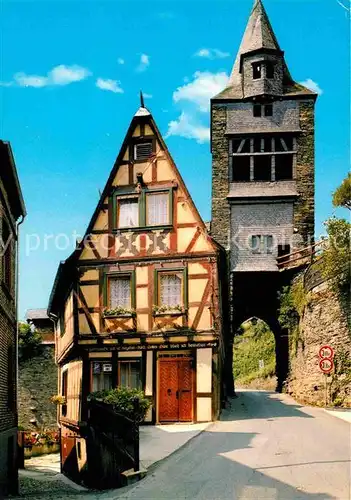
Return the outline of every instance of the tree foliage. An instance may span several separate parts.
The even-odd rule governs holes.
[[[334,289],[335,292],[339,294],[347,290],[348,286],[350,283],[350,236],[351,224],[347,220],[334,217],[332,217],[325,222],[325,224],[328,236],[327,244],[323,252],[323,267],[322,271],[326,279],[331,279],[331,285]]]
[[[249,322],[242,324],[234,340],[234,348],[233,371],[236,382],[240,385],[244,385],[248,384],[254,380],[264,379],[275,375],[275,341],[274,336],[265,322],[258,320],[256,324]],[[259,369],[259,363],[262,359],[264,363],[264,369]]]
[[[30,325],[26,323],[20,322],[18,326],[18,340],[19,356],[19,360],[22,361],[29,359],[35,356],[39,353],[40,348],[42,339],[40,334]]]
[[[351,173],[349,172],[347,176],[333,194],[333,205],[336,207],[342,207],[351,210]]]

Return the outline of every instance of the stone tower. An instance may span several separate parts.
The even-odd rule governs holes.
[[[212,214],[211,235],[227,249],[231,297],[233,332],[244,321],[252,317],[259,317],[268,323],[276,337],[277,361],[277,376],[282,380],[287,369],[287,349],[277,319],[277,293],[281,283],[276,261],[277,257],[293,252],[299,247],[308,245],[313,239],[314,231],[314,108],[317,95],[292,79],[284,57],[261,0],[255,0],[253,8],[226,88],[211,100],[212,200]]]

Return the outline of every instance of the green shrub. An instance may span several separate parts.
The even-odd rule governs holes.
[[[256,379],[264,379],[275,375],[275,339],[267,324],[262,321],[258,321],[257,324],[247,323],[243,324],[239,331],[243,334],[234,336],[234,350],[233,371],[236,381],[240,384],[247,384]],[[264,368],[259,370],[259,361],[264,360]]]
[[[100,401],[112,406],[114,411],[120,414],[124,415],[133,420],[137,420],[139,423],[143,421],[151,405],[151,401],[145,397],[143,391],[136,389],[131,389],[124,387],[118,387],[114,389],[103,391],[98,391],[90,394],[88,399],[94,401]]]

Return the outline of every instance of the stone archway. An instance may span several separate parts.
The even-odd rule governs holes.
[[[276,360],[277,391],[281,392],[289,371],[289,345],[287,332],[282,329],[278,321],[279,311],[279,292],[282,286],[281,277],[279,272],[244,272],[240,273],[232,273],[230,284],[231,330],[230,340],[227,344],[225,367],[224,368],[224,384],[227,395],[235,395],[235,387],[233,375],[233,338],[235,332],[246,319],[254,317],[259,318],[269,326],[275,338]]]

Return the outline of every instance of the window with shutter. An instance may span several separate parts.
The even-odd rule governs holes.
[[[149,226],[162,225],[169,224],[170,220],[169,213],[169,193],[150,193],[146,195],[146,224]]]
[[[160,295],[159,300],[161,306],[164,305],[171,306],[182,305],[182,277],[178,274],[170,274],[160,273],[159,278],[160,279],[159,286]]]
[[[126,227],[130,228],[131,227],[137,227],[139,224],[139,207],[138,198],[134,198],[120,199],[118,201],[118,227],[121,228]]]
[[[145,160],[149,158],[152,154],[153,150],[153,146],[151,141],[147,141],[149,142],[138,143],[134,145],[134,160]]]
[[[123,277],[109,278],[108,282],[109,286],[109,292],[108,301],[109,299],[108,307],[112,309],[119,307],[127,308],[131,308],[131,279],[125,276]]]

